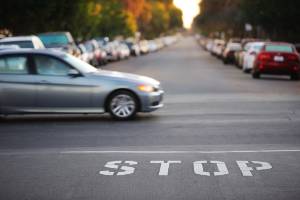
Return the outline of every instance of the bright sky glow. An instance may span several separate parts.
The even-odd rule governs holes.
[[[191,28],[191,27],[194,17],[196,17],[200,11],[199,4],[201,0],[173,0],[175,6],[181,9],[183,13],[183,17],[184,27],[188,29]]]

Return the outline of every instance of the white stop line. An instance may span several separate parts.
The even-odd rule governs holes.
[[[219,161],[212,161],[203,160],[199,161],[193,161],[194,174],[202,176],[221,176],[228,175],[229,173],[228,169],[225,162]],[[127,175],[134,174],[136,165],[138,165],[138,161],[131,161],[127,160],[123,161],[120,160],[116,161],[108,161],[105,165],[106,170],[99,171],[99,174],[107,176],[122,176]],[[252,171],[258,171],[271,169],[272,165],[268,162],[256,161],[236,161],[236,163],[239,168],[241,172],[242,176],[253,176]],[[159,160],[153,160],[148,163],[154,164],[159,166],[159,170],[158,175],[161,176],[168,176],[171,165],[182,164],[182,161],[178,160],[171,160],[167,161]],[[205,165],[215,165],[217,169],[216,171],[212,172],[205,171],[204,168]],[[250,167],[254,165],[256,167]]]

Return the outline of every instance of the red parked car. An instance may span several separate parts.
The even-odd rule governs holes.
[[[300,72],[300,57],[294,45],[288,43],[268,42],[263,47],[261,52],[257,55],[252,72],[252,78],[260,78],[260,74],[283,75],[289,75],[292,80],[298,80]]]

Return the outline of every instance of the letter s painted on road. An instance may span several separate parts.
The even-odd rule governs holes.
[[[132,174],[134,173],[135,169],[136,168],[132,167],[131,166],[139,164],[135,161],[123,161],[125,162],[119,161],[109,161],[111,162],[107,162],[105,165],[106,168],[114,169],[113,171],[107,170],[100,171],[99,174],[107,176],[111,176],[115,175],[120,176]]]

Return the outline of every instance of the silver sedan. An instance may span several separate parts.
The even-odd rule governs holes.
[[[163,91],[158,81],[148,77],[111,71],[99,70],[88,64],[70,55],[61,52],[45,50],[14,50],[0,52],[0,115],[36,113],[46,114],[57,113],[102,113],[109,112],[115,119],[129,119],[134,117],[137,112],[150,112],[162,107]]]

